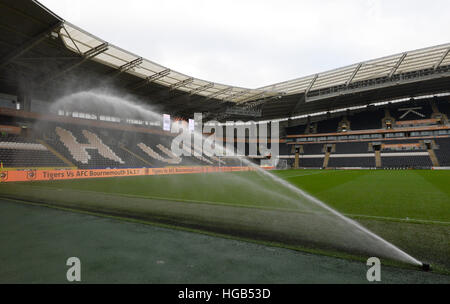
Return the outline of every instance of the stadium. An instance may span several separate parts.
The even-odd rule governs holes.
[[[67,258],[76,257],[82,261],[82,283],[366,283],[367,259],[373,257],[381,258],[383,283],[450,283],[450,43],[389,55],[255,89],[226,85],[196,78],[173,70],[107,42],[63,19],[37,1],[17,0],[0,0],[0,195],[1,283],[66,283]],[[180,137],[192,143],[174,154]]]

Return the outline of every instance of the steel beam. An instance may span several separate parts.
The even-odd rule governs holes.
[[[443,54],[439,60],[434,66],[434,70],[437,70],[442,63],[448,55],[450,52],[450,46]]]
[[[175,102],[181,99],[192,96],[208,89],[214,87],[215,84],[211,82],[203,86],[201,86],[197,88],[187,92],[181,91],[182,93],[186,93],[189,95],[187,96],[183,94],[177,96],[173,96],[169,98],[163,100],[162,102],[170,101]],[[189,100],[196,100],[196,98],[194,96],[193,98]]]
[[[264,92],[250,96],[249,98],[240,101],[236,104],[240,104],[250,102],[250,106],[253,106],[261,104],[274,99],[280,99],[287,94],[284,92],[276,92],[264,91]]]
[[[143,61],[143,58],[139,57],[141,58],[138,58],[121,66],[119,69],[120,72],[125,72],[135,67],[140,65]]]
[[[166,69],[162,71],[161,71],[150,76],[145,80],[149,83],[150,83],[162,78],[170,74],[171,72],[171,70],[170,69]]]
[[[9,63],[15,60],[36,46],[40,43],[47,38],[48,34],[53,31],[57,30],[64,24],[61,22],[57,22],[56,24],[50,27],[29,40],[0,60],[0,69],[2,68]]]
[[[319,74],[316,74],[307,88],[305,92],[305,96],[307,96],[307,95],[314,85],[319,76]]]
[[[217,96],[228,93],[230,91],[234,88],[230,87],[227,87],[229,88],[226,88],[222,90],[216,92],[207,96],[206,100],[208,100],[216,97]]]
[[[355,69],[348,81],[346,83],[347,88],[351,83],[359,71],[363,64],[364,63],[360,63]]]
[[[240,109],[251,110],[256,107],[261,106],[267,102],[272,100],[281,98],[284,94],[282,93],[280,93],[273,96],[269,97],[256,101],[250,103],[240,107],[239,108],[237,103],[236,106],[233,107]],[[231,114],[229,113],[222,113],[220,117],[221,117],[221,119],[231,116]]]
[[[306,93],[301,97],[300,97],[298,101],[294,106],[290,114],[290,116],[293,116],[297,111],[301,104],[305,102],[306,100]]]
[[[212,83],[209,83],[203,86],[197,88],[190,91],[189,94],[189,95],[193,96],[191,95],[197,94],[204,91],[214,87],[215,84],[211,82]]]
[[[263,96],[269,92],[266,91],[262,91],[264,92],[260,92],[253,95],[237,102],[237,104],[241,104],[255,99],[259,99],[258,98]]]
[[[171,72],[171,70],[169,69],[165,69],[165,70],[158,72],[152,75],[141,81],[135,85],[129,88],[133,91],[136,90],[146,85],[164,77],[170,74]]]
[[[380,89],[388,87],[393,87],[393,82],[397,85],[401,85],[415,83],[419,83],[424,81],[438,79],[448,77],[450,77],[450,72],[443,73],[436,73],[431,75],[418,77],[413,79],[407,79],[395,81],[391,81],[373,85],[371,86],[364,86],[343,91],[333,93],[329,93],[308,98],[309,102],[326,99],[340,96],[344,96],[363,92],[367,91]]]
[[[82,55],[82,53],[75,41],[73,40],[66,27],[65,26],[64,24],[63,27],[62,27],[66,33],[69,39],[70,39],[77,50],[79,55]]]
[[[309,85],[305,91],[304,95],[300,98],[293,108],[290,114],[290,116],[293,116],[300,106],[303,103],[307,101],[307,95],[314,85],[319,76],[319,74],[316,74]]]
[[[178,83],[173,84],[169,87],[171,91],[174,90],[175,90],[184,86],[193,82],[195,80],[192,77],[187,79],[186,79],[182,81],[176,82]]]
[[[51,75],[45,79],[36,81],[38,87],[39,87],[60,76],[72,70],[82,64],[86,61],[97,56],[98,55],[108,50],[108,43],[104,43],[100,45],[91,49],[84,53],[80,59],[76,62],[72,64],[67,65],[58,72],[55,74]]]
[[[15,60],[15,62],[25,62],[23,63],[30,62],[34,62],[47,61],[48,63],[48,60],[59,60],[63,61],[64,60],[68,61],[76,59],[79,59],[78,55],[77,57],[71,56],[73,57],[65,56],[59,56],[55,57],[53,56],[51,57],[22,57]]]
[[[401,57],[397,63],[396,64],[391,71],[388,76],[388,78],[392,78],[392,77],[398,69],[406,57],[407,55],[407,53],[403,53]]]
[[[99,45],[85,52],[82,56],[83,57],[86,59],[88,59],[92,58],[105,51],[108,50],[108,43],[105,42],[105,43]]]
[[[240,91],[235,93],[228,96],[229,97],[225,97],[221,100],[226,101],[231,101],[235,98],[243,95],[249,92],[251,90],[242,90]]]
[[[141,57],[139,58],[138,58],[125,64],[118,68],[118,70],[112,73],[111,77],[113,78],[138,66],[143,63],[143,58]]]

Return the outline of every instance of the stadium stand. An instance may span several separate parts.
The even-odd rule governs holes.
[[[323,156],[319,158],[311,158],[301,157],[299,161],[299,167],[304,168],[322,168],[323,166],[323,162],[324,158]]]
[[[143,134],[138,136],[129,132],[119,132],[110,130],[89,128],[77,128],[73,126],[66,126],[62,127],[56,126],[55,131],[58,137],[48,142],[59,152],[72,161],[80,168],[102,169],[107,168],[132,168],[155,167],[162,167],[180,165],[214,165],[214,162],[202,156],[195,156],[179,158],[170,151],[171,143],[170,139],[159,136],[154,136]]]
[[[24,168],[29,167],[33,168],[38,167],[68,167],[62,160],[58,158],[49,151],[46,146],[42,145],[41,143],[18,136],[9,136],[0,138],[0,160],[4,168]]]
[[[330,160],[328,164],[328,167],[332,168],[337,167],[349,167],[349,168],[353,167],[370,168],[374,168],[375,166],[375,158],[373,154],[372,155],[365,157],[347,157],[343,158],[337,157],[330,157]]]
[[[0,138],[0,160],[4,167],[62,167],[77,167],[81,169],[145,168],[153,167],[182,166],[200,166],[209,165],[226,166],[241,165],[240,161],[220,159],[216,157],[196,155],[177,157],[170,151],[173,136],[162,136],[157,134],[133,132],[126,130],[104,128],[81,124],[58,124],[42,121],[31,128],[33,132],[26,136],[2,134]]]
[[[371,166],[373,154],[378,168],[392,163],[380,148],[381,143],[403,139],[431,140],[432,144],[422,149],[402,151],[422,153],[410,160],[413,156],[392,156],[399,165],[429,164],[428,160],[420,160],[427,152],[433,164],[448,165],[448,138],[450,134],[448,120],[450,113],[448,82],[450,78],[450,43],[404,52],[253,89],[232,86],[201,80],[176,71],[118,47],[68,22],[35,1],[17,0],[5,2],[0,14],[6,23],[0,30],[2,60],[0,72],[0,117],[2,125],[32,126],[36,121],[51,122],[51,127],[34,126],[32,142],[46,147],[49,152],[34,150],[33,155],[46,153],[48,161],[43,159],[28,163],[10,160],[11,151],[22,151],[16,147],[2,150],[5,165],[67,165],[72,164],[81,168],[94,168],[155,167],[190,164],[205,165],[227,165],[241,162],[234,159],[204,158],[197,156],[174,158],[168,150],[171,139],[159,128],[159,132],[146,132],[155,122],[143,117],[139,107],[133,107],[127,114],[111,105],[100,106],[90,101],[87,105],[80,102],[58,103],[61,99],[81,93],[80,98],[94,98],[90,93],[104,87],[106,78],[120,95],[136,99],[145,107],[157,107],[158,111],[185,120],[192,118],[194,113],[204,113],[210,121],[215,120],[219,122],[253,120],[287,122],[280,130],[287,144],[280,149],[282,157],[291,163],[294,156],[292,145],[300,146],[300,165],[318,167],[327,166]],[[46,62],[30,59],[44,56]],[[18,75],[26,75],[26,86]],[[113,95],[114,105],[121,99]],[[251,156],[256,163],[261,155]],[[77,62],[82,52],[82,62]],[[399,151],[388,152],[397,155]]]
[[[319,123],[318,122],[317,133],[330,133],[337,132],[339,121],[340,123],[341,118],[331,118],[333,119],[326,120]]]
[[[397,157],[387,156],[382,155],[381,160],[382,158],[382,164],[384,168],[428,168],[432,166],[432,163],[429,156],[427,155],[407,156],[409,155],[398,155]]]
[[[349,119],[351,123],[351,130],[361,130],[374,129],[378,129],[382,128],[381,121],[384,116],[384,111],[380,110],[372,110],[374,111],[370,111],[357,114],[353,116],[350,116]]]
[[[123,168],[132,168],[145,167],[145,163],[121,150],[118,145],[106,145],[104,141],[98,136],[99,132],[86,128],[78,129],[72,126],[69,129],[66,125],[62,127],[56,126],[53,132],[57,136],[52,136],[52,140],[47,140],[47,143],[66,158],[73,162],[78,168],[85,169]]]
[[[368,148],[368,143],[366,142],[357,143],[359,142],[355,143],[337,143],[335,146],[335,152],[332,153],[335,154],[342,154],[361,153],[368,153],[369,149]]]
[[[323,149],[323,144],[307,144],[303,145],[303,151],[305,155],[313,155],[324,154]]]
[[[434,150],[435,153],[438,159],[440,165],[446,167],[450,166],[450,138],[437,138],[435,141],[438,146],[438,148]]]
[[[309,126],[317,123],[317,134],[306,134],[308,123],[286,128],[286,136],[303,136],[295,142],[299,147],[299,167],[312,168],[328,167],[333,168],[347,167],[382,168],[424,168],[433,166],[450,166],[450,131],[446,124],[430,118],[438,112],[446,117],[449,109],[448,101],[434,100],[424,100],[391,105],[391,104],[355,113],[348,112],[339,116],[316,122],[309,122]],[[179,166],[238,166],[243,165],[239,159],[194,155],[177,157],[169,150],[174,137],[142,132],[135,132],[119,125],[114,128],[102,127],[78,118],[77,123],[40,122],[29,136],[2,135],[0,145],[0,160],[5,167],[68,167],[75,166],[82,169],[131,168]],[[280,155],[292,167],[295,155],[292,142],[280,143]],[[387,112],[395,121],[390,130],[382,129],[382,121]],[[337,132],[340,122],[349,121],[349,129],[344,132]],[[261,161],[259,153],[250,156],[257,165]],[[245,152],[249,157],[249,144],[245,143]],[[5,119],[9,124],[15,121]],[[193,149],[200,150],[196,145]],[[379,160],[377,164],[377,152]]]
[[[373,152],[369,152],[368,143],[364,142],[360,143],[356,142],[357,143],[338,143],[334,144],[334,149],[331,154],[330,159],[328,163],[328,167],[356,167],[371,168],[375,167],[375,156]]]
[[[450,128],[448,127],[449,101],[441,98],[429,98],[421,100],[412,99],[394,104],[384,104],[378,107],[370,107],[365,110],[349,111],[343,112],[340,116],[328,118],[329,114],[321,118],[316,118],[319,132],[315,134],[307,133],[307,123],[287,128],[286,132],[288,140],[286,146],[281,149],[282,153],[294,154],[289,147],[295,144],[301,147],[300,152],[301,156],[310,158],[321,153],[327,159],[326,151],[329,155],[329,160],[323,163],[328,167],[333,168],[346,167],[419,168],[428,168],[434,166],[449,166],[450,152]],[[319,160],[303,162],[299,167],[317,167]],[[339,132],[339,122],[348,122],[349,128],[344,131]],[[391,124],[382,124],[386,120]]]

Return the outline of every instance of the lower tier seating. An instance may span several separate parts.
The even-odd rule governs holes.
[[[324,158],[300,158],[299,161],[299,167],[314,168],[319,168],[323,167],[323,164]]]
[[[374,168],[375,166],[375,157],[373,156],[371,157],[353,157],[349,158],[347,157],[343,158],[339,157],[330,157],[329,164],[328,162],[328,167],[353,167]]]
[[[383,157],[382,155],[381,160],[383,168],[415,168],[428,167],[432,167],[432,163],[430,157],[428,156],[409,156],[387,157]]]
[[[10,137],[5,141],[0,139],[0,161],[4,168],[42,167],[65,167],[68,166],[51,152],[43,145],[28,139],[17,137]]]
[[[434,151],[439,162],[440,166],[450,166],[450,138],[439,138],[435,140],[435,141],[438,146],[438,148]]]

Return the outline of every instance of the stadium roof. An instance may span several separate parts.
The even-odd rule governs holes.
[[[212,97],[238,103],[248,102],[270,96],[290,95],[342,85],[349,85],[356,82],[387,76],[391,78],[395,75],[425,69],[434,69],[450,64],[450,43],[384,57],[324,72],[255,89],[229,86],[199,79],[180,73],[109,44],[69,23],[65,22],[60,32],[67,47],[80,55],[103,45],[108,45],[108,49],[92,59],[118,69],[127,69],[126,72],[168,87],[207,97]]]
[[[355,82],[378,78],[386,76],[390,78],[396,75],[420,70],[431,69],[437,70],[440,66],[445,66],[450,64],[450,43],[421,49],[375,59],[328,71],[279,83],[261,88],[266,89],[276,90],[288,94],[303,93],[307,91],[312,91],[342,85],[347,86]]]
[[[251,100],[257,97],[264,97],[278,95],[274,90],[269,90],[250,89],[225,85],[204,80],[192,77],[170,69],[154,62],[136,55],[110,44],[95,36],[86,32],[72,24],[65,22],[60,31],[61,36],[69,49],[81,55],[87,52],[103,45],[107,46],[107,50],[96,56],[92,60],[97,61],[117,69],[126,69],[126,72],[148,81],[157,83],[172,89],[177,89],[192,94],[239,103]]]
[[[217,119],[234,118],[252,118],[251,110],[255,108],[260,109],[264,119],[287,117],[300,114],[368,103],[378,99],[382,100],[428,93],[449,91],[450,67],[450,43],[446,44],[402,53],[360,63],[255,89],[230,86],[200,79],[175,71],[117,47],[93,35],[62,19],[36,1],[16,0],[0,0],[0,88],[11,92],[26,91],[29,87],[38,88],[47,93],[78,75],[92,75],[92,86],[100,84],[103,79],[115,79],[114,85],[124,90],[148,99],[147,102],[161,106],[166,111],[173,114],[190,115],[195,111],[207,112]],[[227,115],[226,110],[230,107],[234,109]],[[241,115],[236,114],[242,109]]]

